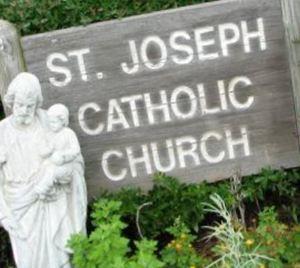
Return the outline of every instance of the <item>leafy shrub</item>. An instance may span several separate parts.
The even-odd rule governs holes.
[[[207,200],[212,193],[217,193],[223,197],[229,205],[233,200],[228,183],[224,182],[217,184],[208,184],[204,182],[200,184],[191,184],[181,183],[178,179],[159,173],[154,176],[154,187],[147,194],[138,189],[122,189],[119,193],[107,194],[103,195],[108,199],[122,202],[121,213],[126,221],[130,224],[131,228],[135,228],[135,224],[136,212],[141,205],[147,203],[152,203],[141,211],[140,226],[146,237],[155,238],[163,234],[168,227],[173,225],[174,221],[179,217],[186,226],[196,232],[197,232],[201,223],[205,217],[205,212],[203,208],[203,201]]]
[[[156,247],[156,242],[152,241],[144,240],[136,243],[137,251],[135,255],[130,258],[129,255],[130,251],[128,239],[122,236],[122,232],[126,225],[121,221],[119,212],[120,212],[121,203],[119,202],[103,199],[94,204],[94,209],[91,216],[95,229],[88,238],[82,234],[73,235],[69,242],[69,246],[74,252],[72,262],[75,267],[82,268],[154,268],[161,268],[163,265],[154,254]]]
[[[176,268],[189,267],[194,268],[199,267],[197,268],[203,267],[209,262],[198,254],[193,247],[192,243],[193,243],[196,237],[190,234],[190,231],[181,221],[179,217],[175,222],[174,226],[167,228],[167,232],[171,234],[174,239],[163,249],[161,253],[163,262],[165,263],[167,268]]]
[[[151,203],[151,205],[146,207],[141,211],[140,226],[145,236],[152,238],[156,238],[164,233],[166,229],[173,224],[177,217],[180,217],[183,223],[194,232],[198,231],[201,224],[208,219],[206,210],[204,212],[203,202],[209,200],[209,196],[214,193],[219,194],[224,200],[228,207],[235,205],[236,199],[232,194],[229,180],[211,184],[204,182],[197,184],[190,184],[182,183],[177,179],[160,173],[155,175],[154,180],[154,186],[149,192],[144,193],[139,189],[130,188],[124,189],[117,193],[104,194],[108,199],[122,202],[121,211],[123,218],[129,225],[133,233],[137,233],[135,220],[136,216],[136,212],[140,206],[146,203]],[[239,195],[243,196],[243,201],[248,209],[246,213],[251,211],[254,215],[252,203],[256,204],[259,203],[257,210],[260,211],[265,206],[276,205],[284,213],[284,217],[291,221],[298,222],[300,206],[299,202],[300,198],[298,189],[300,181],[300,173],[295,170],[286,171],[280,170],[263,169],[260,174],[243,178]]]
[[[296,226],[291,229],[286,225],[278,221],[278,215],[273,206],[269,208],[265,208],[259,215],[259,226],[255,229],[250,229],[247,233],[248,239],[253,242],[251,246],[252,248],[256,244],[260,244],[259,251],[262,254],[266,254],[271,257],[272,257],[273,261],[268,263],[268,267],[272,268],[285,267],[295,267],[291,266],[297,263],[300,264],[300,225]]]
[[[217,239],[217,244],[213,249],[217,259],[207,266],[207,268],[212,267],[228,267],[251,268],[256,268],[260,266],[264,260],[270,260],[269,256],[263,255],[258,253],[259,249],[259,246],[252,248],[248,248],[247,245],[250,240],[245,241],[243,233],[243,227],[237,222],[235,222],[233,217],[226,207],[225,203],[219,195],[215,194],[211,196],[212,204],[206,202],[206,210],[217,215],[221,217],[222,221],[215,226],[207,226],[206,228],[210,230],[211,234],[206,238],[210,239],[214,238]]]
[[[137,253],[131,258],[126,266],[126,267],[131,268],[158,268],[165,267],[165,265],[156,258],[154,253],[156,249],[156,242],[154,241],[149,241],[145,239],[135,243],[137,248]]]
[[[297,226],[292,227],[289,231],[285,238],[285,240],[286,246],[284,255],[282,257],[286,263],[292,264],[297,264],[300,268],[300,225],[295,225]],[[294,265],[295,268],[296,265]]]
[[[18,25],[19,28],[23,34],[30,34],[44,32],[52,30],[64,28],[77,25],[83,25],[98,21],[108,20],[160,10],[199,3],[210,1],[208,0],[150,0],[146,1],[142,0],[100,0],[87,0],[83,1],[75,0],[55,0],[57,1],[45,0],[42,1],[38,0],[25,1],[15,0],[0,0],[0,17]]]
[[[284,211],[284,216],[295,223],[299,223],[300,211],[299,200],[300,202],[300,193],[299,189],[300,185],[300,174],[299,169],[283,170],[273,170],[269,168],[264,168],[259,174],[247,177],[243,179],[242,191],[245,197],[248,202],[255,202],[258,206],[259,211],[261,209],[259,202],[267,206],[275,206],[281,209],[282,215]]]
[[[224,181],[212,184],[205,183],[195,184],[180,183],[178,179],[162,174],[156,174],[153,189],[146,193],[138,189],[128,188],[116,193],[106,193],[97,201],[92,204],[93,212],[89,218],[92,223],[91,234],[88,238],[79,235],[72,240],[75,253],[73,260],[79,267],[88,267],[87,264],[107,256],[114,255],[121,253],[121,260],[125,263],[142,261],[130,259],[131,254],[138,258],[139,249],[135,255],[133,250],[137,247],[141,249],[141,256],[145,255],[144,250],[148,249],[147,255],[151,256],[156,252],[154,244],[145,240],[145,244],[136,244],[132,242],[138,238],[136,222],[137,211],[142,207],[140,211],[139,224],[142,234],[149,238],[158,240],[158,249],[164,248],[164,252],[169,252],[169,256],[175,253],[174,249],[166,248],[166,244],[170,241],[170,236],[174,236],[174,240],[180,239],[171,233],[169,227],[173,225],[175,221],[179,216],[183,225],[195,235],[203,224],[210,224],[219,217],[206,210],[202,202],[209,200],[210,195],[217,193],[223,198],[228,208],[236,207],[237,198],[232,195],[230,181]],[[273,205],[280,213],[281,218],[287,222],[293,220],[296,224],[299,217],[299,183],[299,174],[295,170],[287,171],[276,171],[265,168],[259,175],[246,177],[241,182],[238,192],[245,206],[248,220],[248,227],[251,223],[249,219],[254,217],[257,211],[253,209],[253,204],[256,204],[256,198],[260,203],[260,209]],[[253,249],[250,245],[252,241],[254,246],[260,245],[262,249],[261,254],[266,254],[270,251],[277,253],[272,255],[277,262],[287,264],[299,262],[299,229],[286,226],[286,230],[282,234],[280,239],[276,242],[278,251],[272,250],[272,245],[266,238],[258,238],[263,235],[263,221],[265,226],[273,226],[275,221],[271,212],[266,211],[260,215],[258,234],[255,228],[244,233],[247,249]],[[6,268],[5,264],[12,264],[7,237],[1,234],[1,244],[0,258],[1,266]],[[195,257],[188,254],[175,262],[180,263],[185,257],[187,262]],[[215,248],[217,257],[224,250],[221,244]],[[294,214],[291,218],[286,216],[289,210],[293,210]],[[117,244],[121,248],[115,248],[113,244]],[[281,229],[275,226],[274,230]],[[95,251],[96,246],[100,249]],[[150,206],[143,206],[150,203]],[[275,234],[271,232],[271,237]],[[112,241],[117,241],[111,245]],[[189,239],[193,236],[188,235]],[[125,233],[128,238],[124,237]],[[103,199],[107,199],[104,203]]]
[[[105,268],[180,268],[187,267],[191,268],[210,267],[234,267],[245,268],[268,267],[272,268],[293,267],[300,263],[300,231],[299,224],[290,229],[287,225],[279,222],[274,208],[265,208],[259,215],[259,225],[246,229],[236,220],[228,209],[225,202],[217,193],[210,195],[213,204],[202,203],[202,209],[207,213],[216,214],[222,221],[214,226],[207,227],[212,233],[207,237],[217,241],[212,248],[212,260],[202,257],[193,247],[196,236],[192,235],[189,229],[180,218],[176,219],[174,225],[163,230],[172,236],[173,240],[160,251],[161,261],[157,255],[157,242],[145,239],[135,243],[135,252],[129,246],[130,240],[122,235],[126,225],[121,219],[121,211],[129,211],[134,208],[126,206],[122,209],[122,202],[102,198],[93,205],[92,220],[95,229],[88,238],[80,234],[73,236],[69,244],[74,252],[72,263],[79,268]],[[136,198],[140,200],[139,194],[135,191],[130,191]],[[148,195],[140,194],[144,198]],[[171,180],[174,184],[173,178],[167,178]]]

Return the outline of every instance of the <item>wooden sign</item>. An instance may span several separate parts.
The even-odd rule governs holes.
[[[239,168],[244,175],[256,173],[263,167],[294,167],[300,165],[299,146],[293,90],[280,0],[232,0],[198,5],[119,20],[93,24],[86,27],[78,27],[24,37],[21,41],[27,69],[41,79],[46,108],[57,102],[64,103],[69,107],[71,115],[71,126],[79,136],[86,164],[86,175],[90,196],[95,195],[104,189],[112,190],[128,185],[132,185],[147,188],[151,186],[151,176],[159,171],[178,177],[187,182],[214,181],[232,176]]]

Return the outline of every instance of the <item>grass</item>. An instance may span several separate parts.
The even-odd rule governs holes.
[[[87,0],[83,1],[77,0],[0,0],[0,18],[14,23],[19,29],[22,35],[26,35],[44,32],[79,25],[83,25],[98,21],[110,20],[134,15],[184,6],[199,3],[209,2],[213,0]]]

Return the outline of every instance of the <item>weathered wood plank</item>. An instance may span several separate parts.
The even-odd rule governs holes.
[[[298,134],[300,134],[300,0],[282,0],[283,19],[286,32],[286,41],[289,55],[290,67],[292,78],[294,94],[296,115],[297,119],[298,130]]]
[[[29,71],[37,74],[42,83],[47,107],[56,102],[62,102],[71,109],[71,126],[79,136],[87,166],[86,172],[90,196],[97,195],[101,189],[113,190],[126,185],[136,185],[146,188],[151,186],[151,175],[157,171],[164,171],[190,182],[213,181],[229,177],[239,168],[244,175],[255,173],[267,165],[274,167],[294,167],[299,165],[299,147],[293,93],[280,0],[231,0],[166,11],[115,21],[93,24],[86,27],[76,27],[22,38],[25,58]],[[137,47],[136,62],[132,64],[132,53]],[[81,113],[84,107],[91,107]]]
[[[0,20],[0,95],[2,100],[9,84],[16,75],[20,72],[25,71],[25,66],[20,43],[20,37],[15,26],[10,23],[6,21]],[[6,109],[5,112],[7,114],[10,112]]]

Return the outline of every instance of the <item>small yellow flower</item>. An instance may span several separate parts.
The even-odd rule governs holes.
[[[187,238],[186,234],[181,234],[181,239],[184,240]]]
[[[253,239],[250,239],[246,240],[245,244],[248,246],[250,246],[254,244],[254,240]]]
[[[259,268],[265,268],[267,267],[263,264],[261,264],[260,263]]]
[[[180,243],[176,243],[175,247],[177,251],[180,251],[182,249],[182,245]]]
[[[190,268],[196,268],[196,266],[195,265],[191,265]]]
[[[226,251],[227,249],[227,248],[223,243],[222,245],[221,243],[220,248],[222,251]]]

